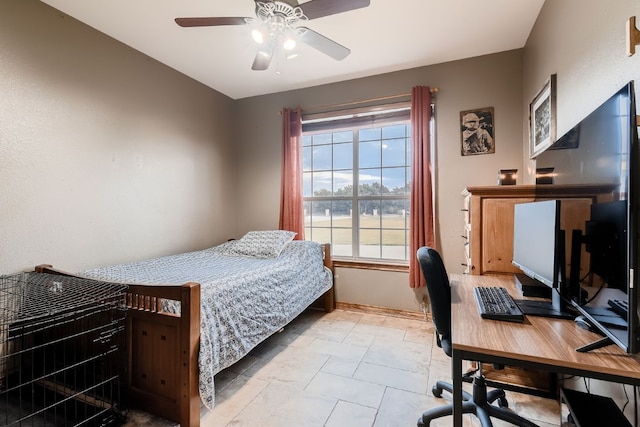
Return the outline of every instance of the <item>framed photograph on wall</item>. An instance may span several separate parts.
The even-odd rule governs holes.
[[[552,145],[556,137],[556,121],[555,117],[556,111],[556,97],[555,93],[556,75],[552,74],[544,86],[531,103],[529,112],[530,120],[529,134],[530,138],[530,157],[534,158]]]
[[[494,111],[493,107],[487,107],[478,109],[464,111],[460,112],[461,128],[461,155],[464,156],[470,155],[495,153],[494,126]]]

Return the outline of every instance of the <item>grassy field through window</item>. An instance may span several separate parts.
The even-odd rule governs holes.
[[[361,245],[370,245],[403,246],[408,245],[408,237],[405,233],[405,226],[408,219],[399,215],[386,215],[378,216],[366,215],[361,215],[359,220],[361,231],[359,237]],[[352,242],[352,221],[351,217],[336,217],[314,216],[312,235],[313,240],[320,242],[331,242],[334,244],[343,244],[350,245]],[[310,224],[308,218],[304,223],[308,231]],[[331,227],[333,227],[333,235]]]

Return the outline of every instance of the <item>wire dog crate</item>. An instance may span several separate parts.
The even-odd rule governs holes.
[[[127,286],[84,279],[40,273],[22,273],[0,277],[0,426],[97,426],[120,425],[124,420],[120,402],[120,372],[123,368],[122,349],[125,344],[125,319],[124,300]]]

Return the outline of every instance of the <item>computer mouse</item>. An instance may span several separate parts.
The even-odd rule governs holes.
[[[579,315],[581,316],[577,316],[574,320],[577,325],[582,328],[586,330],[593,330],[593,328],[591,324],[587,319],[585,316]]]

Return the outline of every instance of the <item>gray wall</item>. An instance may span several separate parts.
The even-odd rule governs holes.
[[[494,185],[497,180],[497,171],[502,168],[521,168],[522,50],[515,50],[491,55],[305,89],[239,100],[234,103],[234,115],[238,146],[236,162],[238,171],[237,224],[239,234],[251,229],[277,227],[278,219],[281,159],[281,117],[278,113],[284,107],[297,107],[307,108],[408,93],[417,85],[437,86],[436,102],[437,164],[436,168],[437,198],[437,233],[445,263],[451,272],[463,272],[463,239],[462,190],[469,185]],[[407,273],[384,273],[339,268],[336,280],[337,298],[339,302],[382,306],[406,310],[418,310],[419,306],[409,285]],[[494,106],[496,153],[463,157],[460,153],[460,111]],[[418,294],[418,301],[422,301],[422,294]]]
[[[229,124],[232,100],[218,93],[35,0],[1,0],[0,9],[0,275],[33,268],[38,263],[48,263],[72,271],[113,263],[211,246],[228,238],[235,225],[233,213],[233,155],[232,130]]]
[[[630,16],[640,16],[640,4],[637,0],[596,1],[564,0],[546,0],[524,50],[523,73],[523,117],[527,119],[528,105],[551,74],[557,74],[557,136],[562,135],[630,80],[636,80],[636,93],[640,87],[640,52],[629,58],[626,53],[625,24]],[[535,162],[528,160],[528,152],[525,148],[523,156],[528,175],[528,182],[533,182]],[[523,141],[527,141],[528,120],[523,120]]]

